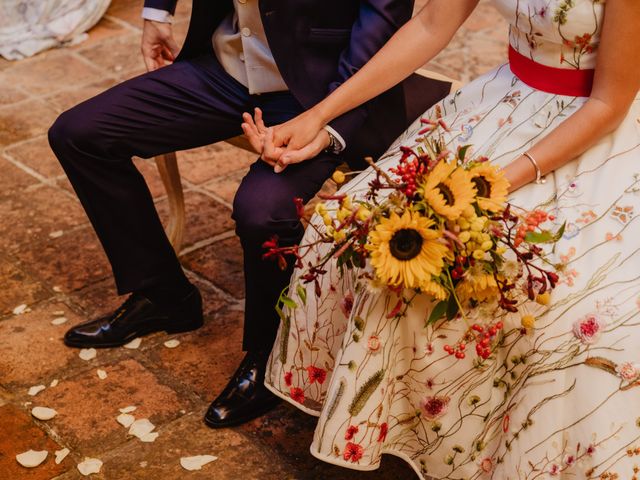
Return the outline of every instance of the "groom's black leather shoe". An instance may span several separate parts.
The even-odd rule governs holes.
[[[241,424],[263,415],[280,403],[280,399],[271,393],[264,385],[265,372],[267,359],[267,355],[248,352],[232,378],[223,391],[210,406],[204,418],[205,424],[212,428],[223,428]]]
[[[193,286],[191,292],[177,302],[169,306],[161,306],[154,303],[140,293],[134,293],[114,312],[110,315],[86,322],[72,328],[65,334],[64,341],[67,346],[81,348],[93,347],[98,348],[119,347],[138,337],[159,331],[165,331],[169,333],[175,333],[195,330],[203,325],[202,298],[197,288]]]

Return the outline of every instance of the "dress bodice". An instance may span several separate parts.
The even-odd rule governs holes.
[[[510,45],[523,55],[539,63],[557,68],[576,69],[590,69],[595,67],[598,46],[604,18],[605,0],[492,0],[496,7],[506,18],[510,25]]]

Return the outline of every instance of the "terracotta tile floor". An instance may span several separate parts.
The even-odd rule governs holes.
[[[89,40],[72,48],[49,51],[19,63],[0,61],[0,306],[0,480],[81,478],[76,466],[85,456],[101,458],[105,465],[95,478],[120,479],[336,479],[370,480],[415,478],[411,470],[400,460],[386,456],[379,471],[368,473],[349,471],[319,462],[308,454],[315,420],[284,404],[265,417],[238,428],[213,432],[202,425],[201,417],[213,395],[222,388],[240,360],[243,296],[241,255],[229,213],[233,192],[254,156],[223,143],[180,153],[188,213],[183,263],[206,297],[206,326],[200,331],[179,337],[181,345],[172,351],[164,346],[165,334],[145,338],[138,350],[99,351],[95,360],[84,361],[60,342],[68,326],[112,309],[117,303],[106,259],[86,218],[46,142],[46,130],[61,111],[144,69],[138,50],[141,0],[114,0],[104,19],[91,31]],[[434,70],[465,81],[504,60],[506,26],[484,1],[444,53],[428,66]],[[161,434],[155,443],[144,443],[127,436],[115,419],[119,408],[136,404],[136,415],[150,418]],[[166,218],[166,200],[155,166],[150,162],[136,161],[149,183],[161,215]],[[43,465],[29,471],[16,464],[15,455],[29,449],[46,449],[51,453]],[[199,472],[188,473],[179,466],[179,457],[210,453],[220,458]],[[59,416],[46,423],[31,418],[30,409],[37,405],[55,408]],[[188,25],[189,1],[181,1],[177,17],[177,34],[183,39]],[[53,452],[67,446],[72,452],[60,465],[54,463]],[[28,387],[41,384],[49,387],[35,397],[28,396]],[[29,311],[18,315],[13,310],[25,303]],[[63,325],[52,325],[52,319],[66,317]],[[97,375],[98,368],[108,374],[103,381]]]

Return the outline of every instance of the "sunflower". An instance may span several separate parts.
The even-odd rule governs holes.
[[[439,242],[441,235],[440,231],[432,229],[435,223],[430,219],[422,216],[416,212],[405,210],[402,216],[392,213],[389,218],[382,218],[380,222],[370,234],[367,247],[371,254],[371,263],[379,279],[388,285],[415,289],[432,280],[432,276],[439,276],[444,264],[444,258],[448,251],[447,246]]]
[[[496,297],[499,293],[499,287],[492,273],[485,271],[481,266],[477,264],[466,272],[464,278],[456,287],[456,293],[461,300],[465,302],[471,299],[481,302]]]
[[[503,209],[506,202],[509,188],[509,183],[504,176],[504,173],[496,167],[487,163],[482,163],[474,167],[468,172],[477,191],[477,202],[481,209],[490,211],[497,212]]]
[[[442,301],[446,300],[449,296],[449,292],[440,284],[432,280],[428,280],[420,284],[420,290],[424,293],[431,295],[434,299]]]
[[[426,181],[422,186],[421,191],[425,200],[437,214],[441,215],[450,220],[456,220],[466,208],[472,204],[475,198],[476,192],[475,188],[467,172],[453,163],[448,163],[441,160],[428,175]]]

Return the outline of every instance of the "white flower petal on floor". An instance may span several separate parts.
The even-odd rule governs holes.
[[[29,388],[28,393],[28,395],[33,396],[37,395],[39,393],[45,389],[46,389],[46,386],[42,385],[36,385],[38,386],[33,386]]]
[[[55,380],[52,380],[49,386],[52,387],[56,387],[58,385],[59,381],[58,379],[53,379]]]
[[[77,465],[78,470],[83,476],[87,476],[95,473],[99,473],[104,462],[98,459],[85,457],[83,461]]]
[[[20,315],[30,311],[30,308],[25,304],[21,304],[14,308],[12,312],[15,315]]]
[[[53,319],[51,322],[52,325],[61,325],[67,322],[69,320],[65,317],[60,317]]]
[[[147,443],[151,443],[155,441],[158,438],[159,434],[158,432],[151,432],[139,437],[141,441]]]
[[[58,230],[49,233],[49,237],[54,239],[62,236],[64,232],[62,230]]]
[[[48,455],[48,451],[38,451],[30,450],[17,455],[16,454],[16,459],[18,463],[24,467],[29,468],[33,468],[39,465],[44,462]]]
[[[186,470],[191,471],[197,470],[201,470],[203,466],[218,459],[219,458],[211,455],[196,455],[198,456],[186,457],[181,457],[180,462],[181,466]]]
[[[60,464],[67,456],[70,452],[71,451],[67,448],[63,448],[63,449],[56,451],[55,452],[55,462],[56,464]]]
[[[57,411],[51,408],[38,406],[31,409],[31,415],[40,420],[45,421],[49,420],[53,418],[57,415]]]
[[[144,418],[140,419],[134,421],[129,430],[129,434],[137,437],[141,439],[145,435],[152,432],[156,428],[148,419]]]
[[[125,413],[123,413],[116,417],[117,422],[123,426],[123,427],[128,428],[133,424],[135,420],[135,416]]]
[[[96,349],[94,348],[91,348],[87,349],[81,349],[79,353],[79,357],[83,360],[88,361],[96,357],[97,353]]]
[[[124,348],[131,349],[137,349],[140,347],[142,340],[141,338],[137,338],[124,345]]]
[[[98,369],[97,371],[97,375],[101,381],[107,378],[107,373],[106,371],[102,369]]]
[[[131,413],[137,409],[137,407],[135,406],[129,406],[125,407],[118,410],[122,413]]]
[[[175,348],[180,345],[180,341],[175,339],[172,339],[165,342],[164,341],[164,346],[171,349],[174,348]]]
[[[66,315],[64,314],[66,313],[62,310],[57,310],[59,311],[55,311],[51,312],[52,315],[57,317]]]

